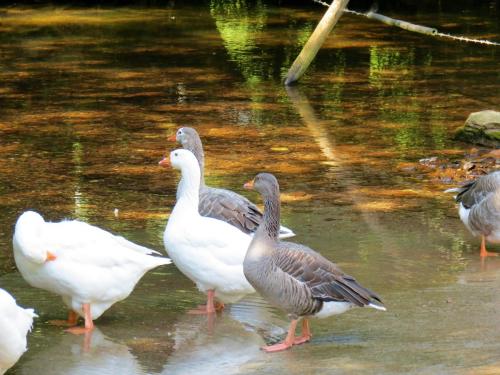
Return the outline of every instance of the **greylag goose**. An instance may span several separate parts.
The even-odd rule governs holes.
[[[128,297],[141,277],[148,271],[158,266],[171,263],[170,259],[150,255],[157,252],[135,244],[120,236],[114,235],[102,229],[77,220],[64,220],[60,222],[46,222],[40,214],[32,211],[26,211],[17,219],[13,240],[14,256],[16,264],[23,278],[31,285],[60,295],[70,311],[66,325],[73,326],[77,324],[78,315],[85,319],[85,327],[72,327],[67,330],[77,334],[93,331],[94,326],[93,321],[115,303]]]
[[[455,199],[459,204],[459,214],[460,218],[465,225],[474,236],[481,235],[480,257],[495,256],[499,254],[486,251],[486,241],[493,243],[500,243],[500,171],[496,171],[466,184],[462,187],[452,188],[445,191],[450,192],[457,193]]]
[[[37,316],[32,309],[26,309],[17,305],[15,299],[7,292],[0,288],[0,374],[4,374],[9,368],[13,366],[27,349],[27,341],[26,337],[28,332],[32,327],[33,318]]]
[[[173,167],[181,170],[182,176],[178,186],[177,200],[168,220],[164,233],[164,242],[166,250],[178,269],[195,283],[200,291],[207,294],[207,304],[198,310],[192,310],[191,313],[203,313],[210,314],[214,313],[216,308],[222,308],[224,302],[232,302],[247,294],[255,291],[243,275],[243,260],[252,237],[224,221],[200,215],[198,210],[199,200],[200,169],[196,158],[189,150],[179,149],[170,152],[170,161],[166,158],[160,161],[160,165]],[[215,305],[215,297],[223,302],[223,304]]]
[[[273,174],[261,173],[243,186],[248,189],[255,189],[262,195],[264,202],[264,218],[252,240],[243,263],[244,273],[250,283],[260,294],[272,304],[285,311],[292,320],[284,342],[262,348],[268,352],[281,351],[310,340],[312,336],[310,331],[308,318],[312,316],[322,318],[345,312],[354,307],[369,307],[385,311],[379,296],[361,285],[352,277],[341,271],[339,267],[308,247],[300,244],[279,241],[278,233],[280,213],[279,186]],[[299,318],[303,318],[301,337],[295,337],[295,331]]]
[[[214,218],[225,221],[246,233],[253,234],[256,230],[262,220],[263,215],[257,206],[241,195],[229,190],[210,187],[205,185],[204,174],[204,153],[201,140],[196,130],[190,127],[183,127],[177,130],[175,138],[184,148],[190,151],[195,155],[200,167],[200,194],[199,209],[200,215]],[[295,236],[294,232],[288,228],[280,225],[280,232],[279,236],[283,239]]]

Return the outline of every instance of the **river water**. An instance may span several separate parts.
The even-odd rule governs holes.
[[[479,241],[468,233],[459,220],[453,198],[442,193],[446,187],[416,164],[424,157],[459,158],[472,147],[452,140],[452,132],[473,111],[499,108],[499,48],[453,42],[414,34],[351,15],[344,15],[298,87],[286,90],[280,82],[325,8],[275,7],[258,2],[212,0],[202,5],[165,8],[0,8],[0,229],[0,286],[13,294],[22,306],[34,307],[39,316],[29,337],[29,348],[10,374],[184,374],[188,373],[261,374],[483,374],[500,373],[500,258],[478,259]],[[166,139],[182,125],[197,128],[205,145],[207,184],[237,190],[260,204],[258,195],[242,191],[242,184],[261,171],[274,172],[281,184],[283,223],[298,234],[294,240],[316,249],[382,296],[388,312],[358,309],[330,319],[313,321],[313,342],[279,354],[264,354],[258,347],[282,339],[289,320],[257,296],[250,296],[208,322],[206,317],[185,314],[205,298],[172,264],[149,272],[128,299],[115,305],[96,321],[97,329],[86,341],[46,322],[67,316],[60,298],[29,286],[15,269],[11,243],[14,221],[26,209],[38,210],[47,220],[78,218],[163,252],[162,233],[174,203],[178,172],[161,168],[156,163],[176,145]],[[390,14],[446,32],[499,40],[498,11],[486,7],[460,13]]]

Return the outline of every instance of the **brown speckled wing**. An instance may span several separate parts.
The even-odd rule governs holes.
[[[350,302],[358,306],[365,306],[373,299],[381,302],[380,297],[372,291],[363,287],[351,276],[345,274],[336,265],[306,246],[288,242],[280,242],[274,259],[276,264],[281,270],[301,283],[305,283],[310,290],[313,297],[322,301],[327,301]]]
[[[200,191],[199,213],[203,216],[206,216],[225,221],[246,233],[252,233],[255,231],[262,220],[262,214],[256,206],[244,197],[229,190],[206,187]]]

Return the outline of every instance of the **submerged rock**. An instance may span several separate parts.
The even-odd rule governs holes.
[[[475,112],[470,114],[465,123],[465,125],[457,130],[455,137],[460,140],[477,144],[480,144],[485,146],[499,148],[500,146],[500,112],[492,110],[483,110],[485,111]]]

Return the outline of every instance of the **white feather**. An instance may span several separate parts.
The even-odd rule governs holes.
[[[92,318],[96,319],[113,304],[127,297],[132,291],[139,279],[149,270],[157,266],[171,263],[171,259],[146,255],[152,251],[99,228],[80,221],[64,221],[56,223],[45,222],[39,214],[29,211],[22,214],[17,222],[13,241],[16,264],[23,277],[30,285],[47,290],[62,296],[65,303],[68,307],[83,316],[82,304],[90,302]],[[48,251],[57,257],[54,261],[46,261]]]
[[[13,297],[3,289],[0,289],[0,374],[2,374],[15,364],[20,357],[27,349],[27,342],[26,337],[32,326],[33,318],[37,316],[32,309],[25,309],[17,305]]]

